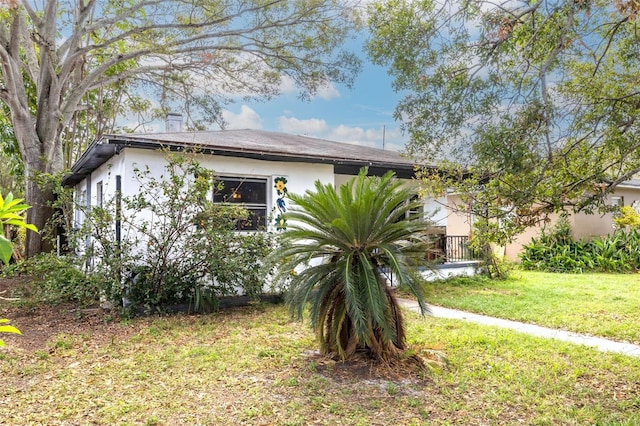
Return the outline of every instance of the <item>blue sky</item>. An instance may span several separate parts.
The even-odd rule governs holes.
[[[236,103],[227,106],[223,115],[228,124],[227,128],[232,129],[251,128],[297,134],[382,148],[384,131],[385,149],[401,150],[408,138],[400,132],[400,124],[393,119],[393,110],[401,97],[392,90],[391,79],[387,74],[386,69],[369,63],[365,54],[360,51],[364,38],[359,37],[351,43],[351,49],[359,53],[363,61],[362,69],[351,89],[341,86],[333,85],[326,88],[309,101],[299,101],[295,87],[283,84],[283,93],[277,98],[267,102]]]

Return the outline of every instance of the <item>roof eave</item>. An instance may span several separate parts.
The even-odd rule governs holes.
[[[353,168],[369,167],[374,174],[381,174],[389,170],[394,170],[399,177],[408,177],[413,176],[415,166],[409,162],[403,163],[368,160],[357,160],[341,157],[319,156],[306,156],[284,153],[278,153],[255,150],[235,150],[213,147],[155,140],[126,135],[127,136],[105,136],[93,142],[74,165],[70,173],[63,178],[63,186],[73,186],[80,182],[89,174],[108,161],[122,149],[128,147],[151,150],[156,150],[164,148],[173,151],[181,151],[185,150],[202,152],[206,154],[247,158],[271,161],[278,161],[312,163],[332,164],[339,169],[346,170]]]

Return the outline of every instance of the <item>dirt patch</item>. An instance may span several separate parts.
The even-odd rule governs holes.
[[[98,341],[112,339],[115,335],[131,333],[132,326],[121,322],[116,312],[97,308],[79,308],[71,304],[34,306],[27,303],[21,303],[20,298],[31,293],[29,277],[20,276],[9,278],[0,278],[0,318],[6,318],[10,320],[10,324],[16,327],[21,331],[22,335],[4,334],[1,337],[7,344],[31,353],[49,348],[51,340],[63,333],[71,335],[82,335]]]

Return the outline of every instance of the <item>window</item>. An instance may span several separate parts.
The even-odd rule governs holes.
[[[424,215],[424,205],[421,203],[408,211],[407,213],[407,217],[410,218],[419,217],[423,217]],[[419,200],[419,195],[415,195],[411,198],[410,202],[414,203],[415,202]]]
[[[216,181],[223,184],[223,188],[214,191],[213,200],[216,203],[221,203],[240,204],[249,211],[249,217],[247,220],[239,221],[237,225],[237,230],[254,230],[266,228],[267,208],[267,178],[261,178],[219,177]]]
[[[76,204],[75,208],[76,220],[76,227],[80,227],[83,224],[85,217],[86,200],[87,200],[86,190],[81,190],[76,192]]]
[[[624,206],[624,197],[620,196],[612,196],[611,199],[611,204],[612,206],[620,208],[620,207]]]
[[[96,184],[96,206],[99,207],[103,207],[103,182],[101,181]]]
[[[404,216],[397,219],[397,221],[403,220],[412,219],[416,217],[420,218],[424,218],[424,204],[420,204],[415,206],[409,210],[405,212]],[[414,195],[409,201],[410,203],[414,203],[419,200],[419,195]]]

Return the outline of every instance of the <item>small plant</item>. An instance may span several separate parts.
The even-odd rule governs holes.
[[[385,388],[387,392],[390,396],[394,396],[398,394],[399,390],[398,391],[398,387],[395,383],[391,382],[388,382],[385,387]]]
[[[13,245],[10,239],[6,238],[4,234],[4,226],[15,226],[28,229],[37,233],[37,229],[34,225],[26,223],[22,214],[31,207],[23,203],[21,199],[14,199],[12,194],[10,192],[4,199],[1,193],[0,196],[0,232],[0,259],[6,264],[8,264],[11,258],[13,251]]]
[[[620,209],[618,214],[613,219],[616,226],[622,229],[627,227],[631,229],[636,229],[640,228],[640,215],[633,207],[629,206],[622,206]]]
[[[389,268],[397,283],[415,295],[423,312],[427,310],[421,287],[422,280],[416,269],[423,261],[426,249],[430,242],[428,234],[429,224],[418,216],[407,218],[407,214],[420,206],[420,202],[414,199],[416,189],[409,187],[389,173],[379,178],[367,176],[367,169],[362,169],[359,175],[336,189],[332,184],[325,185],[316,180],[315,191],[307,191],[304,196],[289,195],[295,206],[286,213],[288,228],[281,236],[283,249],[277,254],[286,260],[279,275],[288,282],[288,302],[292,312],[301,318],[309,301],[311,323],[319,340],[321,353],[344,360],[355,357],[357,353],[363,353],[374,359],[384,361],[399,360],[407,348],[403,316],[393,291],[387,284],[382,269]]]
[[[9,321],[8,319],[0,319],[0,333],[8,333],[21,334],[21,333],[17,328],[10,325],[8,325]],[[5,342],[1,339],[0,340],[0,346],[5,346]]]
[[[21,214],[30,207],[22,202],[22,199],[14,199],[10,192],[5,199],[0,193],[0,258],[6,265],[10,261],[13,251],[13,245],[10,239],[7,239],[4,234],[4,227],[8,225],[24,228],[37,232],[37,228],[34,225],[26,223]],[[6,319],[0,319],[0,332],[22,334],[17,328],[7,324],[10,321]],[[5,346],[4,341],[0,339],[0,346]]]

